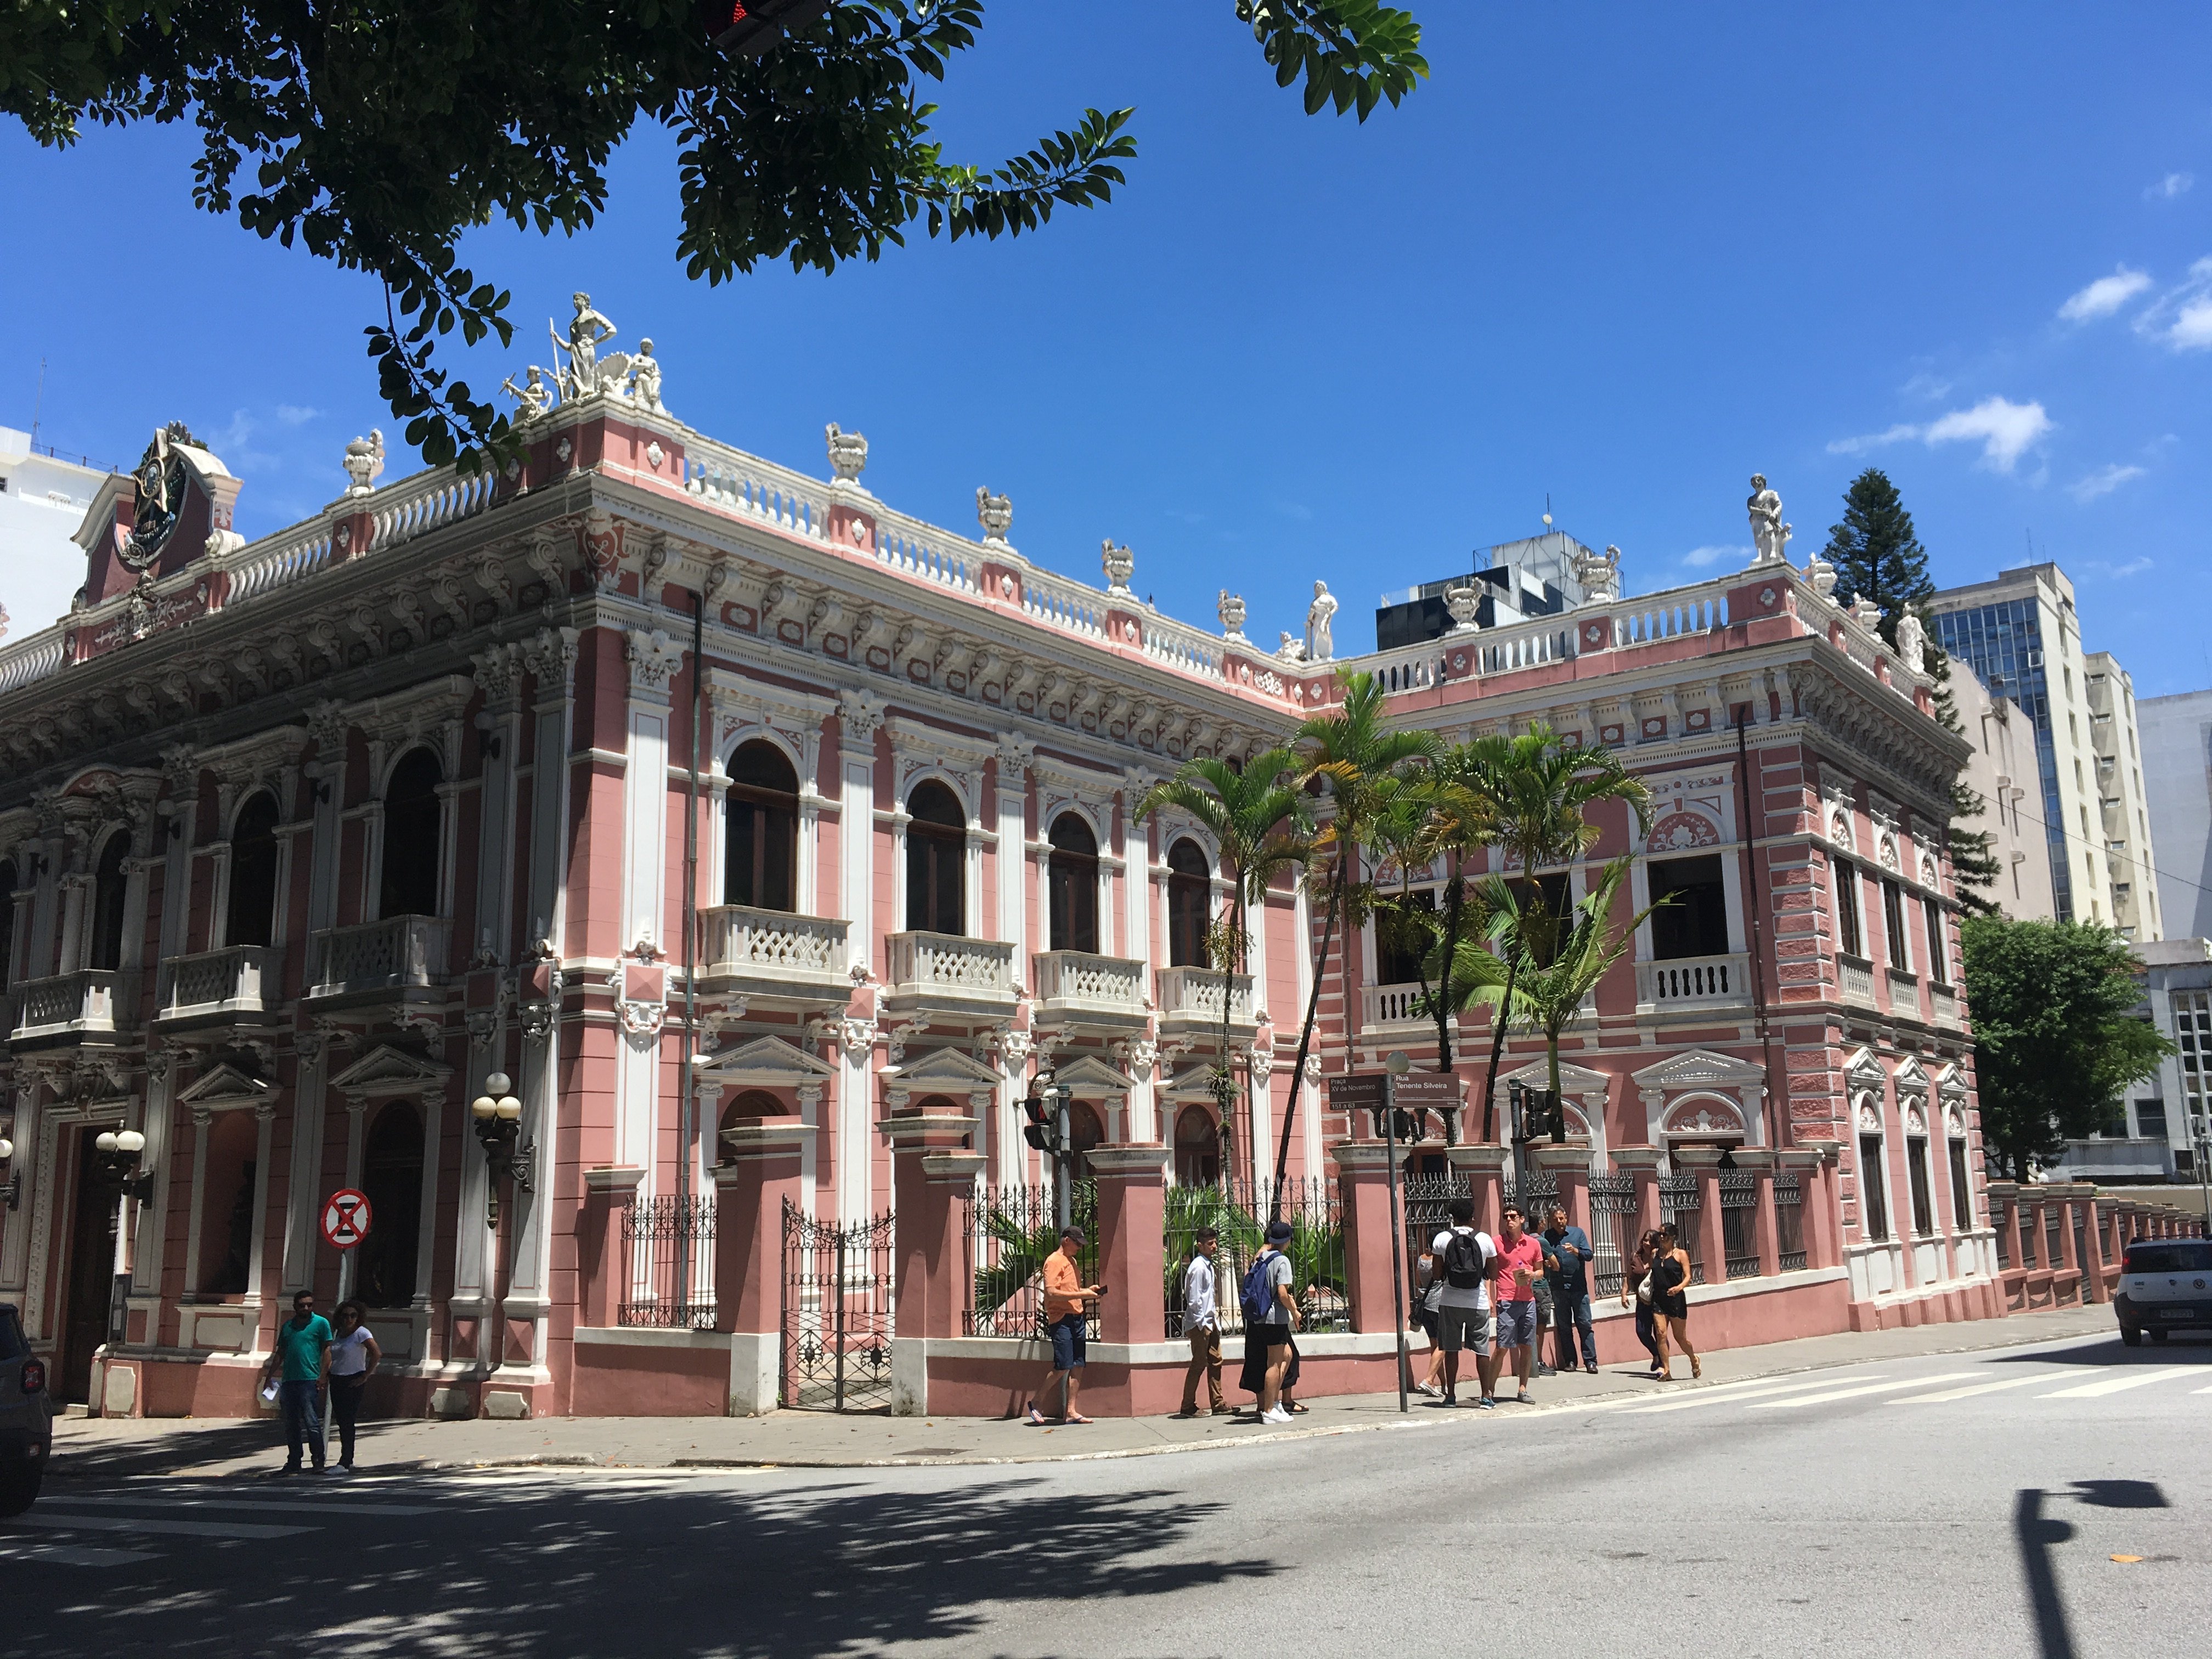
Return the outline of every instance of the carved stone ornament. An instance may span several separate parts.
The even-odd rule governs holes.
[[[1806,575],[1815,593],[1822,599],[1830,598],[1837,584],[1838,569],[1816,552],[1806,568]]]
[[[1218,592],[1217,612],[1225,637],[1231,641],[1245,641],[1243,629],[1248,613],[1247,604],[1241,595],[1231,594],[1224,588]]]
[[[1314,597],[1309,609],[1304,660],[1324,663],[1333,659],[1333,619],[1340,603],[1328,591],[1324,581],[1316,580],[1314,586]]]
[[[1781,517],[1782,501],[1778,494],[1770,487],[1765,476],[1755,474],[1751,478],[1752,493],[1746,503],[1755,549],[1754,564],[1767,564],[1784,562],[1785,533]]]
[[[1481,596],[1478,590],[1471,586],[1461,586],[1448,589],[1444,596],[1445,605],[1453,620],[1453,632],[1472,631],[1475,629]]]
[[[1102,542],[1102,567],[1108,581],[1108,592],[1110,596],[1128,597],[1130,591],[1128,584],[1134,569],[1133,556],[1127,545],[1116,546],[1109,537]]]
[[[1896,629],[1898,658],[1904,666],[1916,675],[1925,673],[1926,630],[1919,617],[1909,609],[1899,615]]]
[[[203,447],[182,422],[173,422],[156,431],[135,471],[138,498],[132,528],[126,538],[118,536],[118,551],[125,567],[141,572],[151,565],[173,534],[182,507],[189,472],[179,447]]]
[[[1584,590],[1585,603],[1600,603],[1617,601],[1620,595],[1620,549],[1609,544],[1601,555],[1585,552],[1577,554],[1575,563],[1577,579]]]
[[[857,487],[860,475],[865,469],[868,457],[868,441],[865,435],[857,432],[846,433],[833,421],[825,428],[828,457],[836,482]]]
[[[978,486],[976,492],[977,518],[984,533],[985,544],[1006,545],[1013,508],[1009,496],[992,495],[986,486]]]
[[[629,629],[625,647],[633,689],[665,696],[672,679],[683,663],[685,654],[684,647],[671,640],[663,630]]]
[[[345,446],[343,465],[349,481],[345,494],[349,497],[371,495],[385,469],[385,447],[380,430],[374,428],[367,438],[357,436]]]
[[[1867,594],[1862,593],[1856,597],[1850,608],[1852,615],[1864,627],[1870,630],[1875,629],[1882,614],[1881,608]]]

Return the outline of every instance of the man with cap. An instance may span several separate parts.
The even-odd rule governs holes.
[[[1266,1248],[1254,1265],[1265,1267],[1268,1315],[1265,1319],[1253,1320],[1248,1310],[1245,1337],[1248,1374],[1259,1370],[1260,1421],[1273,1424],[1289,1424],[1292,1415],[1279,1403],[1284,1381],[1291,1359],[1291,1332],[1298,1322],[1292,1267],[1284,1248],[1293,1236],[1290,1224],[1279,1218],[1270,1223],[1266,1232]]]
[[[1079,1372],[1086,1364],[1087,1303],[1105,1294],[1103,1285],[1082,1284],[1077,1257],[1088,1241],[1084,1230],[1071,1224],[1061,1231],[1060,1247],[1045,1259],[1042,1270],[1045,1312],[1053,1352],[1052,1365],[1037,1395],[1029,1406],[1027,1421],[1033,1425],[1048,1422],[1036,1401],[1050,1399],[1056,1384],[1062,1389],[1063,1409],[1060,1422],[1086,1425],[1092,1420],[1075,1411]]]

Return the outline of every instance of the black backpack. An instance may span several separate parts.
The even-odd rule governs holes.
[[[1454,1228],[1443,1255],[1442,1270],[1448,1285],[1456,1289],[1471,1289],[1479,1286],[1487,1276],[1486,1267],[1487,1257],[1477,1233]]]

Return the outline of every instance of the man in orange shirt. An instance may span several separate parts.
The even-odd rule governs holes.
[[[1091,1420],[1075,1411],[1079,1372],[1086,1364],[1087,1303],[1105,1294],[1103,1285],[1082,1284],[1077,1257],[1088,1238],[1081,1228],[1071,1225],[1061,1230],[1060,1247],[1045,1259],[1042,1269],[1045,1312],[1053,1352],[1052,1366],[1037,1395],[1029,1405],[1027,1421],[1033,1425],[1048,1422],[1036,1401],[1050,1398],[1056,1384],[1063,1389],[1063,1413],[1058,1421],[1085,1425]]]

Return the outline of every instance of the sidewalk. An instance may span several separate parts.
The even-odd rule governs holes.
[[[1401,1418],[1395,1394],[1319,1398],[1292,1426],[1264,1428],[1249,1417],[1100,1419],[1091,1425],[1035,1427],[1006,1420],[781,1412],[755,1419],[616,1418],[363,1423],[358,1458],[363,1469],[384,1472],[545,1465],[624,1468],[812,1468],[1011,1464],[1230,1449],[1361,1431],[1495,1423],[1623,1396],[1699,1385],[1648,1382],[1638,1365],[1536,1380],[1534,1407],[1504,1405],[1495,1413],[1445,1410],[1417,1394]],[[57,1421],[50,1486],[114,1477],[208,1477],[272,1471],[283,1455],[276,1424],[229,1420],[64,1419]],[[1805,1370],[2097,1336],[2118,1340],[2110,1308],[2094,1305],[1984,1322],[1864,1334],[1841,1334],[1706,1355],[1704,1386]]]

